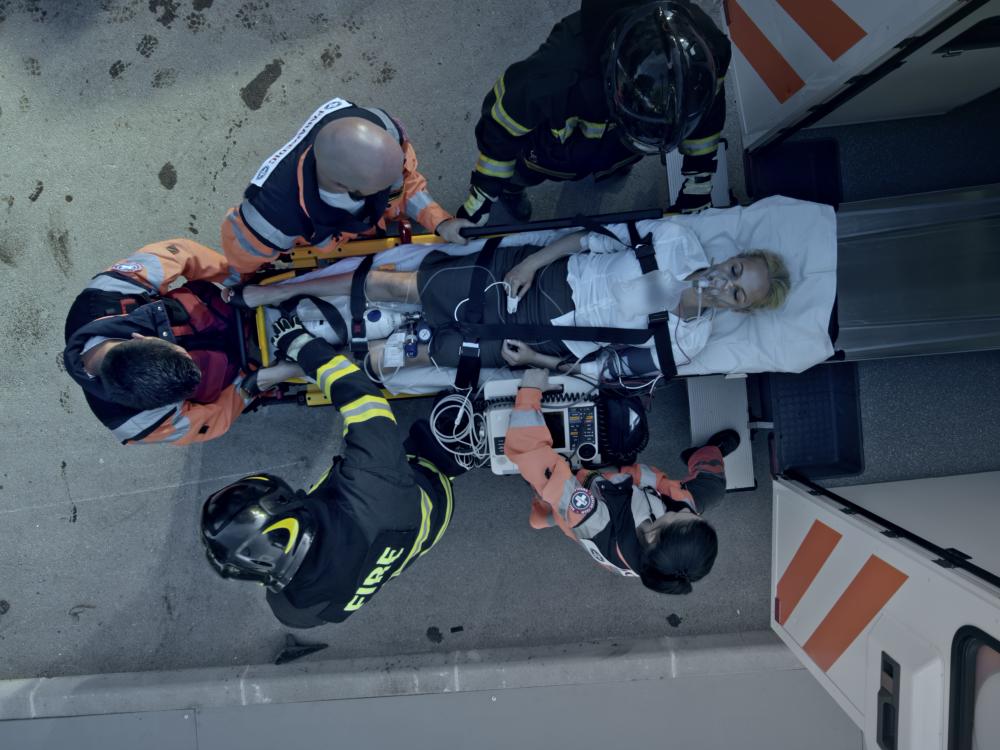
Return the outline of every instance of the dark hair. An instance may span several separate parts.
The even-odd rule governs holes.
[[[717,532],[708,522],[698,517],[690,520],[680,520],[663,527],[656,544],[643,551],[639,573],[643,583],[648,589],[667,594],[686,594],[692,591],[691,583],[702,578],[711,571],[718,551]]]
[[[131,339],[109,349],[106,354],[99,369],[99,375],[105,388],[109,400],[133,408],[143,410],[159,408],[187,398],[195,391],[201,379],[201,370],[191,358],[156,339]]]

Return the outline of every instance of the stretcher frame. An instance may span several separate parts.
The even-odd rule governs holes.
[[[424,245],[441,244],[441,238],[433,233],[414,234],[410,220],[402,219],[397,222],[398,234],[380,238],[351,240],[328,253],[319,253],[311,246],[297,247],[253,273],[247,282],[262,285],[274,284],[332,264],[346,258],[373,255],[405,244]],[[521,224],[498,225],[463,229],[462,234],[469,239],[502,236],[521,232],[559,229],[577,226],[583,221],[605,224],[661,218],[670,214],[657,209],[651,209],[592,216],[538,221]],[[332,404],[317,385],[303,378],[294,378],[281,383],[265,392],[271,395],[261,399],[261,406],[282,403],[300,403],[309,406],[323,406]],[[254,308],[251,331],[260,355],[260,367],[268,367],[271,363],[265,307]],[[398,399],[432,397],[436,394],[394,394],[382,388],[382,392],[387,399]],[[245,341],[241,341],[241,357],[245,370],[250,362]]]

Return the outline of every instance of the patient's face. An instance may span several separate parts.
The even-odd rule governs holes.
[[[733,257],[711,267],[704,275],[713,281],[712,287],[706,291],[707,295],[706,299],[711,306],[727,309],[746,309],[763,300],[769,291],[770,283],[766,263],[758,258],[749,258]]]

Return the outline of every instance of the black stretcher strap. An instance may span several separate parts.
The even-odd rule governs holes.
[[[499,340],[508,338],[534,340],[560,340],[601,342],[634,346],[640,346],[650,338],[651,331],[645,328],[629,329],[625,328],[520,324],[476,324],[458,324],[459,329],[467,340]]]
[[[294,314],[300,302],[306,299],[315,305],[340,341],[345,343],[349,341],[349,336],[346,321],[340,312],[335,306],[323,299],[312,295],[298,295],[281,304],[281,309],[287,313]]]
[[[662,311],[648,316],[649,329],[652,333],[662,375],[667,381],[677,375],[677,370],[669,333],[669,311]],[[628,222],[628,229],[631,243],[643,275],[658,270],[654,246],[650,233],[641,238],[635,222]]]
[[[349,343],[351,351],[356,360],[363,359],[368,350],[368,345],[365,328],[364,315],[366,307],[365,291],[365,281],[374,261],[374,255],[366,255],[352,277],[350,300],[351,319],[351,327]]]
[[[495,237],[487,240],[482,249],[476,256],[475,265],[471,274],[469,296],[464,308],[464,324],[469,327],[467,333],[464,325],[460,327],[464,334],[459,358],[455,383],[456,389],[465,390],[475,388],[478,384],[481,365],[479,340],[482,337],[475,332],[476,327],[482,327],[485,298],[484,290],[489,277],[489,268],[496,250],[502,238]]]

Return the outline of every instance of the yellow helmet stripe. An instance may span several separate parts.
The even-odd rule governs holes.
[[[287,530],[289,533],[289,540],[284,549],[285,554],[291,551],[299,534],[299,523],[297,519],[290,517],[280,520],[264,529],[262,533],[267,534],[276,530]]]

